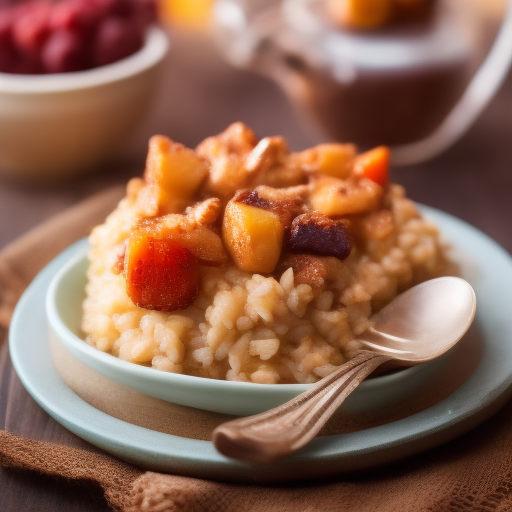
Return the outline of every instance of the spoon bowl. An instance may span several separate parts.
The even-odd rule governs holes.
[[[372,318],[372,327],[359,337],[362,347],[387,355],[412,365],[431,360],[445,353],[459,341],[472,323],[476,309],[476,298],[472,288],[465,280],[455,277],[442,277],[419,284],[398,296]]]
[[[462,337],[473,321],[476,310],[476,298],[472,287],[462,279],[454,277],[443,277],[422,283],[401,294],[372,318],[372,326],[359,338],[360,348],[350,360],[307,391],[278,407],[257,415],[234,420],[218,426],[213,433],[213,441],[218,451],[227,456],[240,460],[256,462],[270,462],[298,450],[314,438],[329,418],[364,379],[382,365],[387,367],[416,365],[436,358],[450,350]]]

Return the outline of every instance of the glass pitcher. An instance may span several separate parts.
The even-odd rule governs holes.
[[[326,0],[218,0],[214,6],[214,18],[221,50],[233,65],[263,73],[277,81],[292,101],[330,139],[356,143],[362,148],[385,144],[391,147],[394,165],[409,165],[430,159],[446,150],[466,132],[494,95],[506,76],[512,57],[512,0],[508,2],[499,30],[487,55],[482,57],[483,42],[487,32],[482,18],[459,0],[438,0],[429,15],[409,23],[392,24],[378,30],[356,30],[344,28],[335,23],[326,8]]]

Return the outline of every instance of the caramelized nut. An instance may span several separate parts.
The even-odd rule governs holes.
[[[248,156],[245,165],[246,170],[250,172],[250,178],[248,182],[252,187],[260,185],[265,185],[277,188],[288,187],[301,184],[307,182],[307,177],[301,165],[297,163],[295,158],[293,158],[285,141],[282,137],[267,137],[262,139]]]
[[[204,225],[213,225],[218,218],[221,210],[221,201],[217,198],[209,198],[186,209],[185,213],[190,220],[196,223]]]
[[[277,269],[277,273],[281,274],[289,268],[293,268],[294,285],[307,284],[314,288],[318,288],[324,285],[327,277],[327,272],[324,264],[321,258],[308,254],[290,254],[284,258]]]
[[[247,157],[245,165],[246,169],[253,173],[284,164],[287,156],[289,155],[289,149],[283,137],[265,137],[258,142],[258,143]]]
[[[205,139],[196,149],[196,153],[205,159],[211,164],[205,188],[207,195],[213,195],[227,202],[238,189],[246,187],[251,173],[245,166],[245,159],[256,145],[258,141],[254,133],[242,123],[234,123],[219,135]]]

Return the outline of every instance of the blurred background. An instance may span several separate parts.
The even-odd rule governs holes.
[[[243,121],[260,136],[283,134],[292,150],[300,150],[317,143],[334,140],[357,143],[361,148],[382,143],[398,145],[422,138],[435,128],[456,102],[492,44],[505,13],[506,0],[395,0],[401,7],[382,15],[379,5],[383,0],[290,1],[254,0],[156,0],[156,21],[168,36],[169,44],[147,111],[130,133],[103,158],[85,171],[57,179],[22,179],[0,172],[0,248],[41,221],[101,189],[142,174],[149,136],[159,132],[192,148],[206,137],[224,130],[232,122]],[[392,179],[404,185],[413,199],[446,210],[481,228],[512,252],[512,241],[503,212],[510,212],[508,193],[511,184],[510,161],[512,86],[509,75],[493,99],[464,136],[442,153],[422,162],[393,168]],[[0,72],[0,117],[11,100],[1,102],[3,83],[15,74]],[[3,7],[20,2],[0,0]],[[9,131],[4,117],[3,129]],[[43,75],[32,75],[34,81]]]
[[[135,16],[124,0],[71,0],[82,6],[64,9],[53,19],[54,37],[51,45],[43,11],[13,33],[12,15],[7,12],[23,2],[12,0],[0,0],[0,250],[51,216],[108,187],[125,184],[130,177],[143,175],[149,137],[160,133],[191,147],[236,121],[245,122],[258,136],[283,135],[293,151],[328,141],[356,142],[360,147],[375,144],[403,145],[425,136],[449,113],[489,50],[505,17],[507,0],[156,0],[154,12]],[[481,114],[469,117],[467,103],[454,121],[467,127],[441,151],[406,165],[392,165],[391,180],[404,185],[411,199],[450,213],[477,227],[512,254],[512,76],[506,69]],[[65,491],[57,480],[1,471],[0,487],[14,503],[37,503],[39,510],[103,510],[104,503],[77,500],[75,487]],[[0,411],[0,423],[17,422],[20,418],[8,406],[15,373],[7,365],[3,375],[4,406]],[[108,150],[93,163],[75,171],[73,167],[89,157],[90,150],[78,154],[87,137],[106,144]],[[17,74],[2,67],[16,65],[14,42],[21,44],[32,65],[36,48],[36,67]],[[68,152],[72,162],[55,177],[37,152],[49,157]],[[141,21],[143,30],[160,25],[169,47],[158,36],[139,50]],[[76,72],[41,74],[40,48],[45,42],[45,65],[60,70],[75,66]],[[35,163],[28,173],[17,173],[15,155]],[[468,105],[481,98],[491,80],[485,75]],[[505,50],[499,59],[506,62],[512,49],[511,30],[504,34]],[[74,40],[77,28],[105,38]],[[134,122],[116,143],[110,141],[110,133]],[[100,31],[95,24],[110,19]],[[99,66],[82,70],[93,61]],[[99,48],[92,57],[86,52]]]

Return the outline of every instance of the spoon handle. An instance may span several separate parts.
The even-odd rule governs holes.
[[[259,462],[270,462],[297,450],[312,440],[335,411],[360,383],[380,365],[392,357],[361,349],[356,356],[308,390],[289,401],[275,408],[253,416],[239,418],[218,426],[213,433],[213,442],[219,452],[229,457],[244,461]]]

